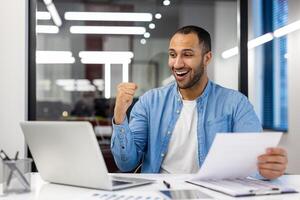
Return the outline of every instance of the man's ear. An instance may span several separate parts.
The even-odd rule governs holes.
[[[203,62],[206,67],[210,62],[212,58],[212,52],[210,51],[206,53],[205,53],[203,57]]]

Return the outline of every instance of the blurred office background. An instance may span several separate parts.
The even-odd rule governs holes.
[[[238,7],[238,0],[121,0],[32,0],[23,2],[15,1],[5,2],[0,11],[1,27],[6,27],[0,36],[1,45],[0,74],[1,102],[0,106],[3,111],[0,122],[1,140],[1,148],[13,150],[20,147],[23,154],[26,150],[17,122],[28,119],[33,120],[84,120],[92,123],[110,172],[117,171],[112,158],[109,147],[111,132],[111,124],[117,85],[122,82],[136,82],[139,87],[136,95],[136,99],[149,89],[162,86],[173,80],[167,64],[169,38],[177,28],[187,25],[195,25],[203,27],[210,32],[212,39],[213,60],[209,66],[208,74],[211,80],[223,86],[239,90],[239,68],[237,23]],[[297,122],[300,109],[299,83],[297,78],[299,58],[297,54],[300,42],[300,16],[299,12],[300,4],[299,0],[248,0],[248,96],[265,129],[286,132],[281,144],[288,148],[292,163],[289,167],[289,172],[300,172],[300,163],[295,159],[300,137],[300,126]],[[32,39],[36,44],[36,49],[31,49]],[[36,28],[36,33],[30,33],[32,26]],[[35,6],[36,12],[26,12]],[[27,94],[35,94],[28,98]],[[13,148],[8,145],[16,144]]]

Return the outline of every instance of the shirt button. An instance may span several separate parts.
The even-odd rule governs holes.
[[[162,153],[161,156],[162,157],[164,157],[166,155]]]
[[[121,131],[123,134],[125,132],[124,128],[122,128]]]
[[[179,114],[180,112],[180,110],[177,110],[176,113]]]
[[[168,131],[167,133],[168,135],[171,134],[171,131]]]
[[[177,101],[180,101],[180,98],[178,98]]]

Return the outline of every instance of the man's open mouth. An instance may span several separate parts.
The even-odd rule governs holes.
[[[189,70],[177,70],[179,71],[175,70],[174,73],[175,71],[176,76],[181,77],[182,77],[189,73]]]

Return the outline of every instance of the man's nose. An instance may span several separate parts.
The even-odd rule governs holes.
[[[182,60],[181,56],[177,56],[174,61],[175,61],[174,64],[175,69],[176,68],[183,67],[184,65],[183,58]]]

